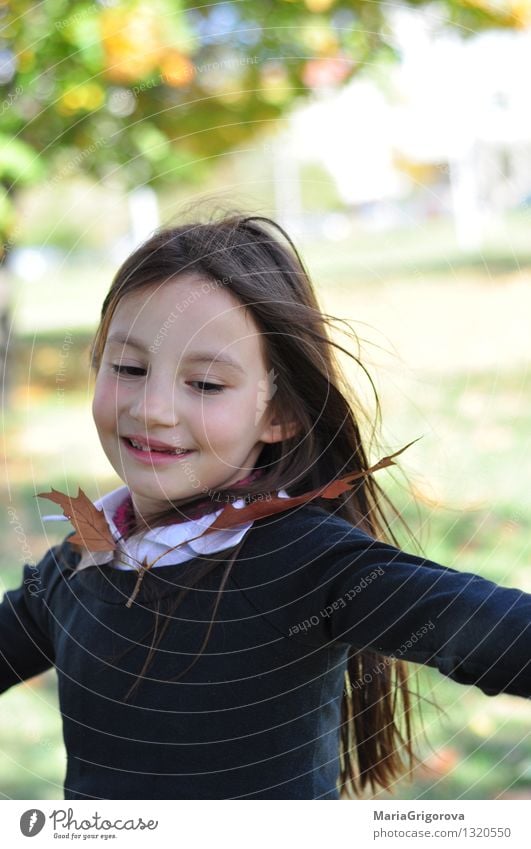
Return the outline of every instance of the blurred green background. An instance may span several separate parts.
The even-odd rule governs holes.
[[[309,1],[277,4],[274,24],[260,3],[213,4],[197,9],[188,3],[78,3],[73,13],[64,2],[50,2],[47,9],[23,2],[3,4],[4,50],[1,71],[0,223],[4,242],[0,275],[1,347],[6,356],[3,408],[6,476],[2,491],[1,591],[17,586],[28,550],[34,563],[68,532],[63,523],[42,523],[41,516],[55,510],[34,495],[52,488],[76,492],[79,485],[93,500],[119,484],[100,447],[90,413],[92,384],[88,368],[88,349],[105,292],[122,257],[158,223],[177,219],[185,206],[203,205],[204,199],[277,217],[294,236],[313,277],[323,309],[348,321],[358,338],[359,350],[338,331],[337,339],[359,355],[375,383],[383,407],[382,444],[387,454],[422,436],[400,459],[400,469],[379,471],[379,481],[401,509],[427,558],[531,592],[530,393],[531,242],[530,238],[531,150],[507,146],[514,168],[487,167],[484,188],[462,205],[464,180],[449,154],[395,155],[394,163],[403,180],[401,193],[350,199],[324,157],[285,153],[296,132],[290,116],[302,100],[323,105],[358,75],[392,94],[394,68],[402,56],[383,3]],[[508,696],[486,697],[479,690],[458,685],[429,669],[416,669],[422,695],[440,706],[422,706],[426,738],[417,739],[423,765],[381,799],[531,798],[531,718],[527,701]],[[0,700],[0,797],[21,799],[62,799],[65,757],[53,670],[9,690]],[[507,12],[501,4],[447,2],[438,5],[448,18],[436,25],[469,37],[484,30],[528,32],[527,6]],[[374,404],[367,378],[345,358],[346,378],[374,416]],[[355,144],[356,128],[373,120],[369,108],[351,124],[342,112],[348,144]],[[396,527],[405,548],[417,553],[414,542]],[[422,19],[421,4],[412,3],[415,21]]]

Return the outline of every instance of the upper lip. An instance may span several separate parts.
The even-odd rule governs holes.
[[[183,450],[189,450],[177,444],[170,444],[151,438],[149,440],[139,435],[133,434],[124,435],[124,438],[131,439],[149,448],[160,449],[170,449],[175,450],[180,448]]]

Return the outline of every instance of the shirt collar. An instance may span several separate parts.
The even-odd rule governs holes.
[[[128,486],[122,486],[106,494],[94,502],[95,507],[103,511],[113,537],[117,543],[115,552],[84,552],[76,569],[82,569],[88,566],[110,563],[119,569],[135,569],[146,557],[149,563],[157,558],[154,567],[180,563],[192,559],[198,555],[207,555],[236,545],[253,525],[252,521],[227,529],[220,529],[195,539],[212,524],[224,507],[200,517],[140,532],[125,540],[121,539],[121,535],[113,520],[113,514],[129,493]],[[41,516],[43,521],[69,521],[65,515],[53,515]],[[231,503],[234,508],[241,509],[245,504],[245,500],[241,498]],[[290,497],[283,489],[278,492],[279,497]]]

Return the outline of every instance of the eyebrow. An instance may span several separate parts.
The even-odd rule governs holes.
[[[214,351],[203,350],[199,350],[190,353],[184,356],[181,361],[192,363],[210,363],[214,362],[226,365],[242,373],[245,373],[243,367],[235,360],[227,354],[218,353]],[[123,333],[117,332],[107,337],[107,343],[116,343],[123,344],[137,349],[144,353],[148,352],[142,340],[136,338],[130,335]]]

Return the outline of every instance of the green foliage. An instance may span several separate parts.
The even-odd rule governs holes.
[[[176,176],[186,179],[206,157],[218,157],[278,119],[297,99],[318,88],[339,86],[365,65],[396,54],[385,19],[385,3],[356,0],[248,0],[242,3],[216,2],[200,5],[182,0],[127,0],[118,4],[53,0],[38,5],[27,0],[14,0],[0,9],[5,47],[0,92],[3,129],[10,140],[3,139],[5,167],[2,179],[17,187],[21,181],[41,179],[43,169],[52,174],[81,171],[102,180],[116,172],[127,185],[166,183]],[[464,33],[490,26],[516,26],[518,21],[487,0],[474,4],[445,0],[439,8]]]

